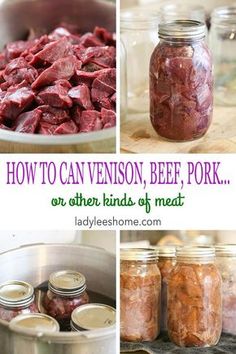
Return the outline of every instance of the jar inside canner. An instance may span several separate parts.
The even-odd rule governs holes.
[[[2,270],[0,276],[0,283],[4,283],[9,279],[21,279],[33,286],[35,295],[35,302],[41,314],[48,316],[57,322],[62,319],[57,313],[62,312],[67,320],[67,315],[71,315],[75,302],[84,303],[98,303],[115,309],[115,298],[116,294],[115,283],[115,256],[104,250],[99,248],[77,245],[55,244],[51,245],[34,245],[20,248],[0,254],[0,265]],[[14,325],[0,319],[0,341],[4,354],[19,354],[44,352],[48,354],[83,354],[87,352],[97,354],[103,351],[107,354],[114,354],[116,334],[116,326],[88,330],[82,333],[73,331],[69,327],[63,328],[61,325],[61,331],[42,331],[36,332],[24,326]],[[45,308],[43,299],[47,298],[52,291],[53,296],[50,295],[50,306]],[[67,291],[69,296],[63,297]]]

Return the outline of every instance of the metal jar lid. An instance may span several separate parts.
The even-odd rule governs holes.
[[[231,257],[236,257],[236,244],[218,244],[216,245],[215,246],[216,256],[219,257],[223,256],[222,257],[226,256]]]
[[[198,40],[204,38],[206,35],[206,25],[202,22],[197,21],[193,20],[178,20],[168,23],[163,23],[159,25],[159,37],[166,40],[189,40],[193,39]]]
[[[66,270],[64,271],[60,271],[52,273],[49,278],[49,290],[58,295],[71,297],[69,296],[76,296],[82,294],[86,289],[86,280],[83,274],[80,273],[72,270]]]
[[[157,246],[156,248],[158,252],[159,257],[167,257],[165,258],[171,257],[175,257],[176,255],[176,247],[174,246],[169,246],[165,245],[167,246]]]
[[[14,281],[9,281],[4,283],[0,285],[0,305],[11,308],[20,307],[25,307],[31,304],[34,300],[34,289],[30,284],[26,283],[27,282],[12,280]]]
[[[201,259],[214,259],[215,255],[215,249],[214,247],[191,245],[187,246],[184,246],[176,249],[177,260],[180,259],[198,258]]]
[[[106,328],[110,327],[114,325],[116,321],[116,310],[112,307],[107,305],[101,304],[92,303],[84,305],[78,307],[72,312],[71,319],[71,325],[72,331],[79,331],[99,329]]]
[[[126,248],[120,250],[120,258],[121,260],[140,261],[154,261],[158,260],[158,252],[156,249],[146,248]]]
[[[11,326],[15,326],[19,327],[23,329],[28,329],[32,330],[36,332],[59,332],[60,328],[58,322],[53,318],[47,315],[40,313],[36,313],[32,314],[23,314],[18,316],[11,320],[10,325]]]

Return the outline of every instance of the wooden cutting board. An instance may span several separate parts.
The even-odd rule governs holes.
[[[130,114],[121,125],[121,153],[236,153],[236,107],[222,107],[218,106],[214,108],[213,122],[207,133],[203,138],[189,142],[169,142],[158,136],[152,127],[148,114]]]

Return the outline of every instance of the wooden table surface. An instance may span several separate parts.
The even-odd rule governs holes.
[[[236,153],[236,107],[225,107],[215,106],[214,111],[212,125],[204,137],[195,141],[179,143],[167,141],[158,136],[152,127],[150,121],[148,114],[129,114],[121,125],[121,153]]]

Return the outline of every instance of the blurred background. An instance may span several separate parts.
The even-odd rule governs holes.
[[[168,230],[163,231],[121,231],[121,247],[128,247],[130,246],[135,247],[147,247],[157,245],[169,245],[173,244],[177,245],[188,244],[194,244],[209,245],[217,243],[225,243],[236,244],[236,231],[228,231],[196,230],[182,230],[178,231]]]
[[[0,253],[12,249],[25,245],[43,243],[58,243],[77,244],[81,244],[95,246],[103,248],[112,253],[115,254],[116,248],[116,235],[115,231],[66,231],[57,230],[53,231],[0,231],[0,236],[1,242],[0,249]]]
[[[211,11],[214,7],[223,6],[231,4],[236,4],[236,0],[210,0],[206,1],[188,0],[181,0],[183,1],[177,0],[173,0],[170,2],[175,3],[179,3],[179,4],[188,6],[191,5],[199,5],[204,6],[206,10]],[[120,0],[121,6],[121,8],[126,8],[136,6],[150,6],[154,5],[158,7],[159,6],[161,6],[166,3],[171,1],[167,0]]]

